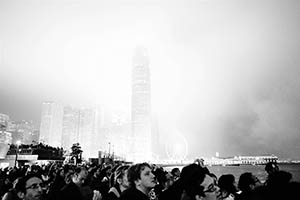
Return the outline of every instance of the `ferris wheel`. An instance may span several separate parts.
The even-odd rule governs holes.
[[[188,145],[185,137],[180,132],[176,132],[174,133],[168,137],[168,138],[165,145],[165,150],[167,155],[169,159],[179,161],[185,160],[186,157],[188,152]]]

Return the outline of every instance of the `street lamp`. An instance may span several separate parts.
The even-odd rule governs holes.
[[[16,148],[17,146],[16,150],[15,163],[14,167],[15,166],[16,168],[17,164],[17,160],[19,149],[20,144],[21,146],[21,141],[19,140],[17,141],[16,142]]]

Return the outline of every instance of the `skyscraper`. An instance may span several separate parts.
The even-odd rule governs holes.
[[[79,124],[80,110],[71,106],[65,106],[64,109],[63,121],[62,134],[62,147],[69,152],[73,144],[79,142]]]
[[[103,137],[101,138],[100,132],[97,128],[96,123],[100,115],[97,115],[97,109],[93,107],[85,108],[79,108],[71,106],[66,106],[58,103],[52,102],[46,102],[42,104],[42,111],[39,141],[52,146],[57,147],[63,147],[65,150],[70,151],[72,145],[78,142],[81,146],[83,151],[83,155],[86,159],[96,157],[99,149],[103,148],[103,144],[100,142]]]
[[[34,139],[33,138],[34,133],[34,129],[32,121],[30,122],[23,120],[15,123],[17,124],[16,128],[16,132],[12,134],[14,134],[16,134],[17,137],[14,137],[14,135],[13,136],[13,140],[14,138],[16,142],[17,141],[19,140],[24,144],[31,144]],[[18,137],[19,136],[19,139]]]
[[[95,125],[96,119],[96,110],[93,108],[82,108],[80,109],[79,122],[79,136],[78,141],[80,144],[82,148],[83,152],[83,157],[88,158],[96,157],[98,152],[97,149],[92,149],[93,144],[96,139],[96,123]]]
[[[0,129],[6,130],[9,122],[9,116],[5,114],[0,113]]]
[[[12,137],[10,132],[6,131],[7,130],[7,126],[9,121],[9,116],[5,114],[0,113],[0,159],[4,159],[9,148],[9,143],[10,145],[12,141]]]
[[[139,47],[135,50],[135,54],[133,58],[132,84],[132,111],[131,115],[132,125],[132,152],[133,160],[137,162],[144,161],[150,161],[152,158],[152,153],[151,130],[151,97],[150,76],[149,61],[146,48]]]
[[[63,107],[61,104],[52,102],[46,102],[42,104],[42,110],[41,119],[40,134],[39,141],[45,143],[54,147],[61,147],[62,134],[63,116]]]

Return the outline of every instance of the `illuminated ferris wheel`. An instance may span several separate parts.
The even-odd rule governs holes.
[[[187,142],[185,138],[181,133],[177,132],[175,134],[169,137],[168,138],[166,142],[165,149],[167,155],[169,159],[179,161],[185,160],[186,157],[188,152],[188,146]]]

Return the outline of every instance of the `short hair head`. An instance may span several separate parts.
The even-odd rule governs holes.
[[[237,192],[237,189],[235,185],[235,178],[233,174],[224,174],[223,176],[222,174],[218,181],[218,185],[222,191],[223,190],[224,190],[228,192],[233,193]]]
[[[277,163],[273,162],[268,162],[265,167],[265,171],[270,174],[271,173],[278,171],[279,171],[279,167],[278,167]]]
[[[115,185],[119,184],[117,183],[117,179],[125,177],[124,176],[127,169],[128,171],[129,165],[122,165],[124,166],[120,166],[115,170],[114,175],[114,183]]]
[[[133,165],[128,168],[128,180],[130,184],[130,187],[135,187],[135,181],[139,180],[141,177],[141,172],[147,167],[151,169],[151,166],[147,163],[138,163]]]
[[[183,186],[183,188],[186,192],[188,196],[193,197],[197,195],[204,196],[203,190],[205,189],[200,185],[204,181],[205,177],[207,174],[206,170],[199,165],[194,163],[184,167],[181,172],[180,179],[179,179],[181,183]]]
[[[29,179],[36,177],[41,179],[42,181],[42,179],[39,175],[33,174],[30,174],[26,175],[18,180],[18,182],[17,182],[15,187],[17,191],[18,191],[22,192],[26,194],[26,184]]]
[[[244,173],[240,175],[238,183],[238,187],[241,191],[246,192],[253,190],[251,189],[251,185],[255,185],[258,180],[259,179],[250,172],[244,172]]]

